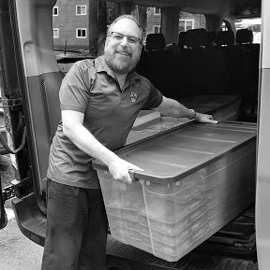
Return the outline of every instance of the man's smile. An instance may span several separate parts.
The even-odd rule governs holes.
[[[116,51],[116,53],[124,56],[128,56],[131,57],[131,53],[130,53],[127,51],[118,51],[120,50]]]

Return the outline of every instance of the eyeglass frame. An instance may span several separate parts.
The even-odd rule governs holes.
[[[122,39],[125,37],[126,37],[129,44],[136,45],[138,44],[143,45],[142,42],[143,41],[139,38],[135,36],[129,35],[125,35],[121,33],[113,31],[111,32],[110,32],[108,36],[113,38],[118,41],[124,40]],[[119,35],[119,39],[116,39],[118,38],[112,35],[115,34]],[[134,42],[130,41],[131,38],[132,41],[132,39],[136,40]]]

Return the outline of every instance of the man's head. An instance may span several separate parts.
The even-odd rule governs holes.
[[[105,59],[108,65],[115,73],[122,74],[127,73],[133,69],[134,69],[136,65],[140,58],[142,46],[142,31],[140,26],[136,19],[130,15],[122,15],[113,22],[108,29],[107,34],[104,51],[105,55]]]

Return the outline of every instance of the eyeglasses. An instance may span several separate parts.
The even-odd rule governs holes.
[[[127,38],[127,42],[130,44],[142,44],[142,42],[140,38],[133,36],[128,35],[124,35],[120,33],[116,32],[111,32],[110,34],[110,38],[111,37],[116,40],[118,41],[122,41],[124,38],[125,37]]]

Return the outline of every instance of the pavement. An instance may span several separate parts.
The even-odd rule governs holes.
[[[43,247],[36,244],[24,236],[21,232],[16,222],[14,213],[11,207],[11,198],[5,202],[5,206],[6,212],[8,216],[8,223],[6,227],[0,231],[0,270],[40,270],[41,266],[41,262],[43,250]],[[3,188],[9,185],[11,180],[14,179],[14,172],[11,165],[10,159],[8,155],[0,155],[0,170],[2,181],[2,186]]]
[[[40,246],[31,241],[22,234],[16,222],[14,214],[11,208],[11,200],[8,200],[5,204],[6,211],[9,219],[8,224],[4,229],[0,230],[0,270],[40,270],[41,266],[41,262],[43,250],[43,247]]]

